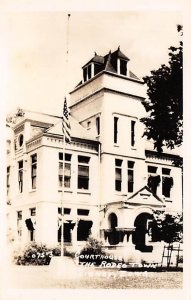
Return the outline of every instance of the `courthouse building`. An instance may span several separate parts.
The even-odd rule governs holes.
[[[106,248],[115,250],[126,249],[130,246],[140,251],[152,251],[155,244],[149,231],[149,224],[155,210],[174,212],[182,210],[182,169],[175,163],[181,159],[176,150],[165,151],[159,156],[153,149],[153,144],[143,138],[144,125],[139,120],[145,116],[145,109],[142,103],[146,96],[146,89],[143,83],[130,69],[130,60],[119,48],[115,51],[104,56],[96,55],[82,67],[82,80],[70,94],[70,109],[71,143],[66,145],[63,153],[62,117],[26,111],[21,111],[15,122],[10,124],[8,128],[9,133],[7,153],[7,185],[8,225],[15,240],[23,246],[30,241],[55,246],[61,241],[61,203],[63,199],[64,215],[64,235],[65,245],[73,249],[82,247],[90,234],[95,237],[101,238]]]

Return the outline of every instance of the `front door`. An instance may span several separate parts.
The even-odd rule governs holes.
[[[152,215],[147,213],[141,213],[141,214],[137,216],[134,223],[135,229],[135,230],[132,237],[133,244],[135,245],[135,249],[139,250],[142,252],[152,252],[153,247],[151,246],[147,246],[146,243],[146,235],[148,232],[147,223],[148,225],[148,220],[152,220]]]

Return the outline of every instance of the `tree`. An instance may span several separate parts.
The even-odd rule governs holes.
[[[174,242],[182,242],[183,238],[183,218],[182,213],[177,213],[174,215],[171,214],[158,211],[155,211],[153,215],[153,220],[151,224],[152,237],[153,241],[160,241],[162,240],[170,245]]]
[[[154,141],[154,148],[160,153],[162,152],[165,145],[168,148],[172,149],[176,146],[180,146],[182,142],[183,131],[182,127],[183,123],[183,52],[183,44],[181,40],[178,47],[171,46],[169,49],[169,60],[168,65],[162,64],[158,70],[151,71],[151,76],[147,76],[143,78],[148,88],[147,90],[148,100],[142,103],[149,114],[150,115],[140,120],[145,124],[146,129],[143,135]],[[182,37],[182,26],[178,24],[177,29]]]

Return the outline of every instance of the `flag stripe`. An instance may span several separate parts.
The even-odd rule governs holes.
[[[71,129],[69,119],[69,114],[67,104],[66,98],[65,97],[63,111],[62,128],[63,133],[64,137],[66,143],[70,143],[71,139]]]

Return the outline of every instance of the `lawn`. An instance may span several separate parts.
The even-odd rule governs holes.
[[[161,289],[159,288],[169,289],[182,288],[182,272],[135,272],[131,271],[103,270],[82,267],[76,271],[74,277],[69,276],[69,274],[62,276],[57,274],[48,266],[11,266],[8,273],[7,282],[9,288],[18,288],[22,289],[39,288],[57,288],[88,289],[137,289]]]

